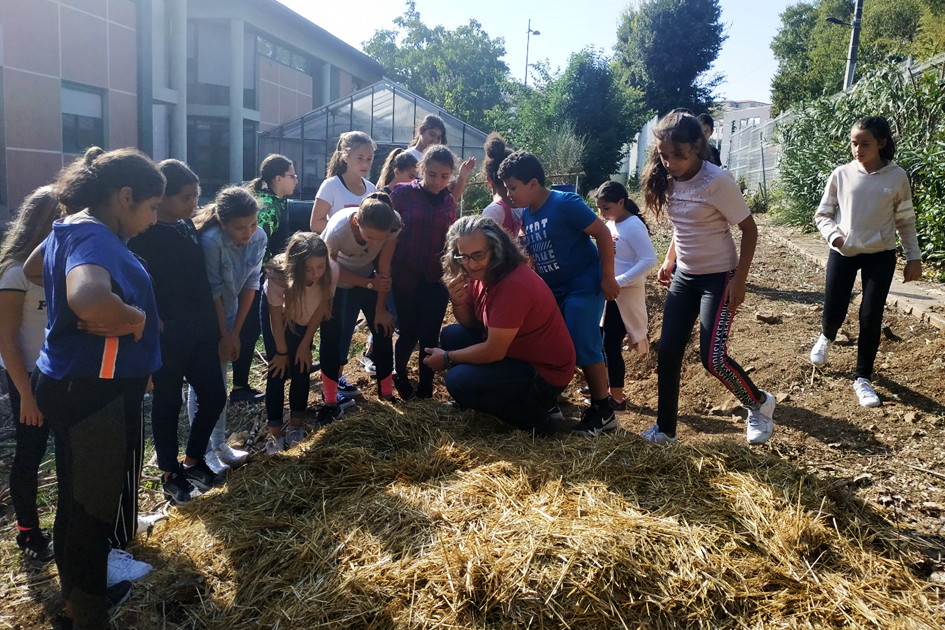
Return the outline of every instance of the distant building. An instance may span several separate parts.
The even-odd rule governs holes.
[[[135,145],[159,160],[174,157],[190,162],[207,190],[255,176],[257,134],[381,80],[384,70],[371,58],[274,0],[3,0],[0,4],[0,90],[2,94],[0,122],[0,221],[33,189],[45,183],[91,144],[111,149]]]
[[[747,127],[762,126],[770,120],[771,104],[748,100],[742,101],[726,100],[720,102],[718,107],[713,114],[715,125],[712,140],[719,149],[723,166],[727,165],[729,152],[731,134],[738,130]]]

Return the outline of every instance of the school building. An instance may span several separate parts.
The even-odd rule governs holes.
[[[57,172],[93,144],[109,149],[135,145],[158,161],[172,156],[189,162],[208,189],[252,178],[257,170],[256,134],[291,120],[381,80],[384,72],[376,61],[274,0],[0,0],[0,221],[4,221],[30,191],[50,181]]]

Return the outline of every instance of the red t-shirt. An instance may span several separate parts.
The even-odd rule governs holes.
[[[519,329],[506,353],[506,357],[529,362],[550,385],[561,387],[568,386],[573,376],[576,358],[573,344],[553,294],[545,282],[527,265],[520,264],[514,271],[493,286],[486,288],[481,281],[470,281],[466,299],[485,328]]]

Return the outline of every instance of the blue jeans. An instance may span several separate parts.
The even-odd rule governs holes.
[[[554,434],[555,427],[549,416],[549,412],[555,405],[556,397],[564,388],[550,385],[537,372],[531,364],[517,359],[507,358],[488,364],[459,364],[446,372],[445,381],[447,390],[460,407],[488,413],[519,429],[542,435]],[[458,323],[443,328],[441,335],[441,348],[449,351],[456,350],[480,343],[484,340],[484,331],[465,328]]]

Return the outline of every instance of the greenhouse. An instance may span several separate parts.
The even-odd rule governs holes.
[[[406,147],[412,141],[417,124],[428,114],[436,114],[444,120],[447,132],[446,143],[460,159],[475,157],[482,163],[485,133],[447,113],[442,108],[394,83],[384,80],[295,119],[261,133],[258,142],[259,160],[271,153],[282,153],[294,161],[299,179],[299,187],[295,196],[304,199],[314,199],[319,186],[324,179],[328,162],[342,133],[354,130],[364,131],[374,139],[377,146],[371,180],[376,179],[389,152],[396,147]]]

